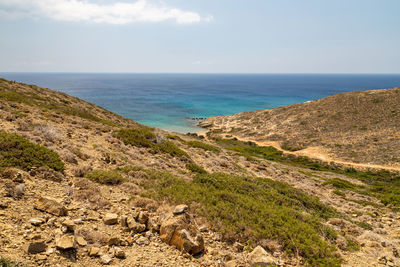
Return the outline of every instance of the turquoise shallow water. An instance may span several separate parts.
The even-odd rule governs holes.
[[[0,73],[0,77],[58,90],[91,102],[121,115],[150,126],[185,133],[199,130],[189,118],[198,117],[207,117],[215,115],[228,115],[245,111],[272,108],[316,99],[337,93],[349,91],[400,87],[400,74],[365,74],[361,75],[323,74],[99,74],[57,73]]]

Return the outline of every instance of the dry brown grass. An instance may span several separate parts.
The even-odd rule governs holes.
[[[400,104],[400,88],[344,93],[331,96],[319,100],[268,110],[263,110],[241,113],[235,115],[223,117],[214,117],[208,120],[205,124],[212,124],[209,131],[218,134],[222,133],[226,134],[234,132],[234,135],[241,137],[267,141],[278,141],[283,149],[291,151],[300,150],[309,147],[320,147],[333,157],[355,162],[381,164],[394,164],[400,165]]]

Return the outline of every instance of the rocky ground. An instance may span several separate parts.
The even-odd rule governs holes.
[[[210,230],[208,224],[197,225],[196,218],[187,213],[187,205],[180,205],[174,208],[165,204],[159,207],[150,199],[139,199],[130,202],[122,187],[99,186],[84,178],[70,179],[63,177],[61,181],[53,181],[50,173],[43,179],[15,169],[7,169],[2,176],[2,184],[11,183],[13,187],[2,188],[0,201],[1,205],[0,216],[1,240],[0,255],[29,266],[93,266],[102,265],[131,266],[224,266],[245,266],[253,262],[265,259],[286,265],[288,259],[273,258],[260,248],[254,253],[243,251],[244,246],[238,243],[230,246],[221,241],[220,235]],[[95,202],[80,201],[83,195],[87,198],[97,198]],[[18,189],[22,184],[24,189]]]
[[[288,257],[284,251],[270,243],[261,243],[256,247],[249,247],[238,242],[227,243],[205,218],[197,216],[193,206],[176,206],[164,201],[156,201],[140,196],[144,189],[139,182],[147,178],[145,171],[131,170],[122,184],[109,185],[97,183],[83,176],[91,170],[135,166],[157,171],[167,171],[190,182],[195,175],[186,168],[187,161],[167,154],[152,153],[148,148],[127,145],[114,137],[113,132],[120,127],[138,126],[137,124],[79,100],[42,89],[47,99],[64,100],[87,110],[95,110],[96,119],[78,113],[48,110],[56,105],[39,106],[5,99],[0,92],[0,130],[18,134],[37,144],[44,146],[58,153],[65,164],[65,171],[61,173],[41,168],[34,168],[28,172],[15,169],[2,170],[0,177],[0,256],[30,266],[97,266],[101,265],[128,266],[245,266],[274,263],[279,266],[301,266],[301,257]],[[383,205],[374,197],[362,195],[352,191],[345,191],[344,195],[334,194],[335,188],[323,183],[329,179],[340,178],[359,185],[363,182],[336,173],[314,171],[262,159],[254,160],[248,159],[237,153],[223,149],[218,153],[194,147],[175,138],[170,140],[187,153],[194,162],[210,173],[220,172],[267,178],[284,182],[320,199],[323,203],[335,208],[343,214],[351,218],[353,222],[336,218],[330,219],[325,223],[343,234],[338,237],[335,244],[344,261],[342,266],[400,266],[400,213]],[[13,83],[7,83],[12,90],[31,92],[29,86]],[[173,133],[156,130],[157,138],[163,140]],[[359,251],[352,251],[343,235],[359,246]],[[188,136],[178,135],[184,141],[199,140]],[[118,121],[117,126],[104,121]],[[360,227],[365,223],[372,227]],[[57,102],[59,106],[64,102]]]

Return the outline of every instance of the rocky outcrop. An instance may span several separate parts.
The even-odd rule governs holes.
[[[170,245],[175,246],[178,250],[186,252],[193,255],[199,254],[204,251],[204,241],[202,236],[198,228],[192,222],[189,215],[186,212],[187,208],[183,209],[179,206],[175,208],[175,212],[170,213],[162,220],[160,230],[160,234],[161,240]],[[178,209],[181,212],[177,212]]]

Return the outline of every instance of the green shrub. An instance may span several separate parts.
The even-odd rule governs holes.
[[[357,186],[348,181],[338,178],[332,178],[334,179],[330,179],[324,182],[322,185],[331,185],[335,187],[335,188],[342,189],[355,189]]]
[[[38,167],[45,166],[51,169],[58,171],[64,171],[64,164],[57,153],[47,148],[33,143],[21,136],[0,131],[0,170],[9,167],[14,167],[22,169],[28,171],[33,167]]]
[[[211,145],[205,143],[200,141],[190,141],[186,142],[187,145],[196,148],[200,148],[204,150],[209,151],[216,153],[219,153],[221,151],[218,147]]]
[[[359,251],[360,249],[360,247],[358,243],[352,239],[348,237],[345,237],[347,245],[346,248],[347,246],[346,250],[351,252],[355,251]]]
[[[184,151],[171,142],[169,141],[163,141],[165,142],[158,143],[153,145],[152,150],[155,152],[159,152],[167,154],[169,154],[174,157],[177,157],[183,159],[190,159],[190,156]]]
[[[167,135],[166,137],[167,139],[176,140],[182,142],[184,142],[184,140],[180,137],[176,135]]]
[[[125,144],[134,146],[139,147],[146,147],[148,148],[154,146],[154,144],[156,137],[154,133],[148,128],[133,128],[121,129],[118,131],[114,133],[114,136],[123,141]]]
[[[208,172],[206,171],[201,167],[194,163],[188,163],[186,166],[187,169],[194,173],[202,174],[206,174]]]
[[[347,195],[341,190],[335,189],[333,192],[333,193],[342,197],[345,197]]]
[[[125,179],[121,174],[119,170],[96,170],[86,174],[85,173],[85,177],[96,182],[103,184],[107,184],[112,185],[119,184],[125,181]]]
[[[220,151],[220,149],[212,145],[204,143],[205,142],[197,141],[189,141],[185,143],[190,146],[195,148],[199,148],[204,150],[213,152],[215,153],[219,153]]]
[[[132,145],[138,147],[143,147],[150,148],[153,153],[162,153],[169,154],[174,157],[185,159],[190,159],[190,156],[184,151],[171,142],[169,141],[164,141],[159,143],[155,143],[156,139],[155,135],[150,128],[146,127],[140,127],[142,128],[137,128],[121,129],[113,134],[114,136],[121,140],[128,145]]]
[[[217,139],[216,142],[227,149],[238,152],[244,156],[248,158],[255,157],[260,157],[264,158],[268,160],[277,160],[282,158],[282,152],[274,148],[269,146],[265,147],[258,146],[252,142],[243,142],[236,139]]]
[[[25,267],[26,265],[21,264],[10,260],[3,257],[1,257],[0,260],[0,267]]]
[[[358,193],[373,196],[377,198],[385,205],[400,206],[400,175],[386,171],[373,172],[369,171],[359,171],[353,168],[342,169],[333,165],[313,160],[307,157],[297,157],[293,155],[285,155],[280,151],[272,147],[261,147],[252,142],[243,142],[236,139],[216,139],[216,142],[227,149],[238,152],[239,153],[246,157],[258,157],[298,167],[311,169],[317,171],[327,171],[347,176],[361,181],[366,185],[365,187],[359,186],[352,189]],[[343,184],[339,185],[339,181],[336,180],[334,186],[353,186],[349,184]]]
[[[339,266],[341,261],[334,248],[327,240],[332,240],[336,238],[336,233],[322,223],[323,220],[338,214],[335,210],[323,204],[315,197],[309,196],[285,183],[274,181],[269,179],[259,178],[242,177],[219,173],[198,175],[192,182],[187,182],[166,172],[160,173],[149,172],[149,180],[144,181],[143,185],[147,191],[143,196],[152,197],[159,200],[166,200],[176,203],[199,203],[201,208],[195,210],[198,214],[207,218],[217,230],[221,232],[227,240],[238,240],[252,246],[256,245],[260,239],[271,239],[278,240],[288,254],[302,256],[307,264],[315,266]]]

